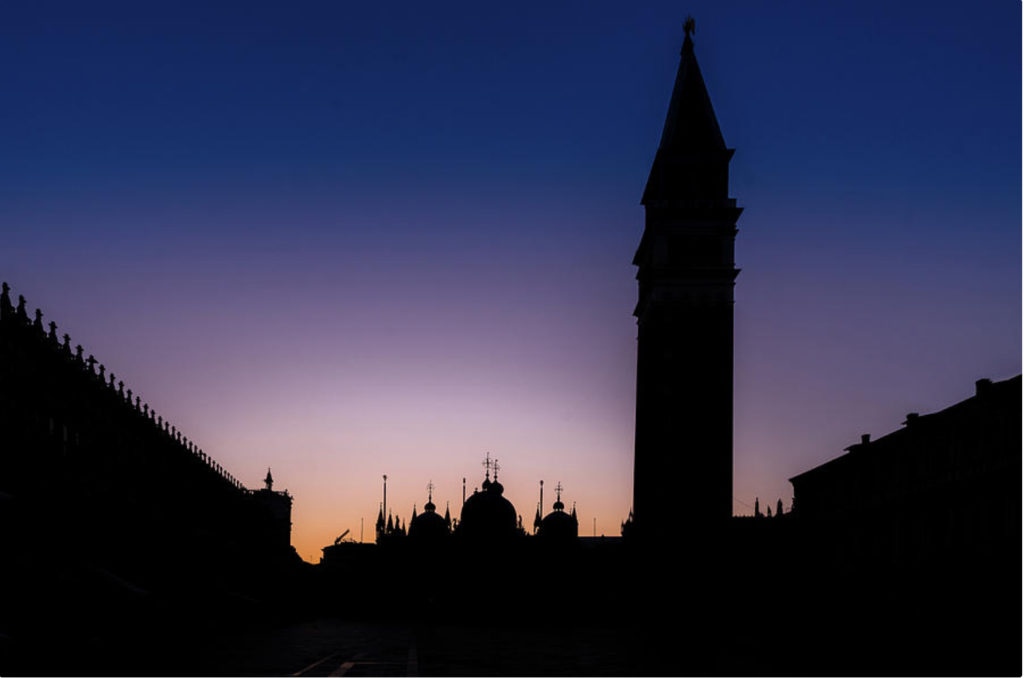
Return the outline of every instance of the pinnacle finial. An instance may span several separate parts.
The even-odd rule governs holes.
[[[690,39],[691,35],[695,32],[695,21],[692,16],[688,15],[684,23],[684,31],[686,39]]]
[[[14,309],[13,305],[11,303],[9,294],[10,288],[7,282],[3,281],[0,290],[0,319],[8,317],[13,313]]]
[[[562,485],[560,481],[556,484],[556,500],[553,505],[553,509],[560,512],[564,510],[564,504],[561,499],[561,494],[564,488],[563,489]]]

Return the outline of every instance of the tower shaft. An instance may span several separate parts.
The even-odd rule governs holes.
[[[645,229],[633,263],[638,267],[639,299],[634,313],[638,324],[637,393],[634,480],[634,517],[637,535],[656,538],[684,529],[703,532],[725,524],[732,512],[733,291],[737,270],[734,264],[735,227],[741,211],[728,195],[728,165],[734,151],[726,148],[687,34],[664,130],[643,197]]]

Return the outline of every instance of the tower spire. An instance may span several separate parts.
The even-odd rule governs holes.
[[[699,177],[694,166],[695,156],[728,154],[725,163],[732,153],[726,146],[697,60],[691,35],[694,31],[694,20],[689,16],[684,26],[685,35],[679,65],[657,153],[647,183],[642,200],[645,205],[661,200],[685,187],[686,183],[694,184],[689,188],[700,188],[703,181],[691,181]]]

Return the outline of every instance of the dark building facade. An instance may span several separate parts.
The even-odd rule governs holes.
[[[245,578],[278,564],[295,562],[298,558],[290,544],[292,496],[273,490],[269,471],[264,489],[251,491],[155,411],[79,346],[72,348],[68,334],[59,339],[55,322],[44,327],[39,309],[31,320],[23,297],[13,305],[5,282],[0,300],[0,494],[3,500],[5,545],[21,555],[12,577],[66,577],[68,571],[102,572],[144,590],[196,586],[245,588]],[[50,558],[53,544],[60,543],[61,559]]]
[[[691,532],[724,528],[732,513],[733,288],[738,271],[734,265],[734,242],[740,210],[728,191],[728,166],[734,150],[726,148],[696,58],[688,24],[679,67],[662,136],[642,199],[645,210],[645,228],[633,262],[638,268],[639,299],[634,311],[638,327],[637,389],[632,534],[658,541],[683,528]],[[679,485],[685,485],[690,509],[679,512]]]
[[[842,456],[791,478],[794,494],[793,516],[799,521],[802,538],[817,560],[839,569],[933,567],[938,564],[963,568],[1008,566],[1019,575],[1021,559],[1021,376],[1002,381],[978,380],[974,396],[930,415],[908,414],[902,428],[873,441],[867,434]]]

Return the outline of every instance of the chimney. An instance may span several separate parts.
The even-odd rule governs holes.
[[[976,396],[982,396],[986,394],[990,389],[992,385],[991,379],[984,378],[978,380],[975,382],[976,390]]]
[[[844,448],[844,451],[851,453],[865,448],[870,442],[870,434],[862,434],[859,443],[850,445],[849,447]]]

